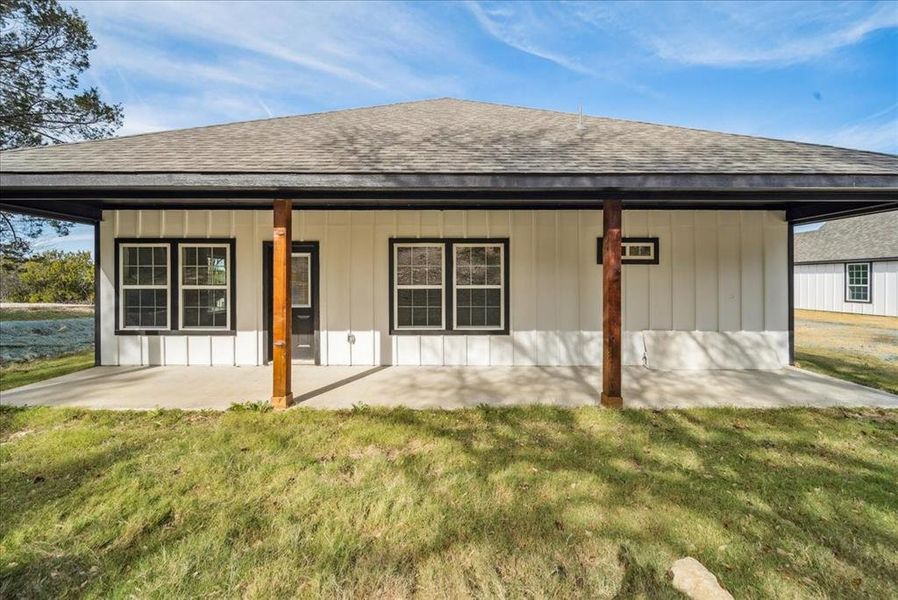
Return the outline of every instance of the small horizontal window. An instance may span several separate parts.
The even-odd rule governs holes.
[[[660,260],[659,253],[659,238],[655,237],[644,238],[630,237],[624,237],[621,243],[621,264],[659,264]],[[597,238],[597,264],[603,264],[603,237]]]

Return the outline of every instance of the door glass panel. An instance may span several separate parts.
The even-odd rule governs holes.
[[[310,254],[306,253],[300,254],[293,254],[291,258],[291,290],[292,306],[297,307],[311,307],[311,281]]]

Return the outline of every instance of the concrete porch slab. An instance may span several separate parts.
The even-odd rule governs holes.
[[[602,370],[591,367],[324,367],[296,365],[293,369],[294,392],[298,406],[325,409],[343,409],[362,404],[373,406],[405,406],[417,409],[456,409],[480,405],[506,406],[538,403],[563,407],[597,405]],[[226,410],[233,403],[268,400],[271,388],[271,367],[98,367],[0,393],[0,403],[7,405],[36,405],[131,410],[165,408]],[[723,370],[691,371],[660,371],[639,367],[624,367],[623,392],[625,408],[676,408],[733,406],[747,408],[862,406],[898,408],[898,396],[794,368],[771,371]]]

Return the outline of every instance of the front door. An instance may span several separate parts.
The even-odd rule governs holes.
[[[297,362],[319,363],[319,313],[318,309],[319,247],[318,242],[293,242],[291,249],[291,295],[292,359]],[[272,360],[272,287],[273,283],[272,270],[272,242],[263,242],[263,281],[264,324],[268,341],[266,352],[266,360]]]
[[[312,257],[312,252],[293,252],[291,259],[291,295],[292,317],[292,340],[293,348],[292,355],[295,360],[315,362],[315,335],[313,302]]]

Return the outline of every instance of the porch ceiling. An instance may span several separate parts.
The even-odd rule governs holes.
[[[297,406],[324,409],[350,409],[353,405],[402,406],[418,409],[451,409],[475,407],[479,405],[504,406],[534,403],[565,407],[596,406],[601,383],[601,368],[591,367],[321,367],[295,365],[292,369]],[[144,410],[165,408],[225,410],[233,403],[269,400],[272,370],[267,367],[190,367],[99,367],[2,393],[4,405],[35,405]],[[659,371],[638,367],[623,368],[623,395],[626,408],[665,408],[736,406],[744,408],[772,408],[794,406],[873,406],[898,408],[898,396],[793,368],[771,371]]]

